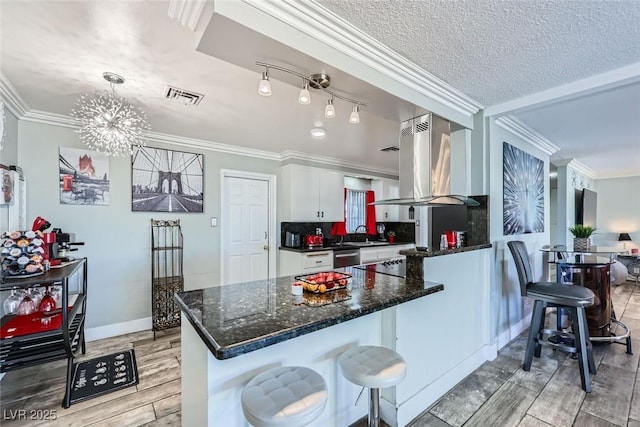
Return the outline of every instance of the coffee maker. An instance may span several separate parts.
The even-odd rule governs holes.
[[[46,245],[45,251],[45,255],[48,254],[52,266],[64,262],[74,261],[74,258],[71,253],[78,250],[78,248],[72,248],[72,246],[79,246],[84,245],[84,242],[75,242],[75,234],[71,233],[62,232],[62,230],[55,227],[51,233],[44,233],[43,239]]]
[[[385,224],[381,223],[378,223],[377,226],[377,235],[378,240],[386,240],[385,235],[385,231],[386,229]]]

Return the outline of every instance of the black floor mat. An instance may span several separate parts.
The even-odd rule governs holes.
[[[129,349],[123,351],[99,357],[74,364],[73,371],[73,379],[71,393],[71,404],[96,397],[134,385],[138,384],[138,375],[134,349]]]

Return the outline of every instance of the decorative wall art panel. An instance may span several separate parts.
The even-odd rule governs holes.
[[[544,162],[537,158],[503,141],[503,235],[538,233],[544,231]]]
[[[139,147],[132,156],[132,211],[203,213],[203,180],[204,174],[203,155],[148,147]]]
[[[59,147],[59,182],[60,204],[90,205],[109,205],[109,157],[105,154],[90,150],[64,147]]]

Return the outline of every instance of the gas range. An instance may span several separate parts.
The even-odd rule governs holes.
[[[372,271],[376,273],[406,278],[406,262],[404,258],[395,258],[397,259],[392,259],[378,263],[366,265],[355,266],[352,268],[368,271]]]

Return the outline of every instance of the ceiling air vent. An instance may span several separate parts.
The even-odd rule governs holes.
[[[381,147],[380,151],[385,152],[395,152],[399,151],[399,147],[397,146],[390,146],[382,148]]]
[[[198,105],[205,95],[170,86],[167,86],[167,90],[165,96],[167,99],[181,102],[187,105]]]

